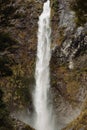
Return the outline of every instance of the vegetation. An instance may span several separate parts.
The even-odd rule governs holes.
[[[59,4],[58,0],[51,0],[51,20],[58,22],[59,18],[59,13],[58,12],[59,8]],[[51,26],[53,26],[54,28],[53,22]]]
[[[51,5],[52,9],[56,12],[56,10],[58,14],[58,7],[59,3],[58,0],[52,1],[54,0],[51,0]]]
[[[11,38],[11,37],[8,33],[2,32],[0,32],[0,53],[1,51],[0,56],[0,77],[7,76],[11,76],[12,74],[11,66],[14,64],[15,64],[14,59],[11,55],[12,55],[12,52],[13,54],[16,49],[17,51],[18,46],[17,42]]]
[[[0,32],[0,77],[1,79],[6,78],[4,77],[12,76],[13,72],[11,68],[14,64],[15,64],[14,59],[11,55],[12,55],[12,49],[14,50],[18,48],[13,47],[15,43],[16,46],[17,42],[14,40],[13,40],[9,34],[4,32]],[[3,100],[3,93],[1,89],[0,90],[0,130],[11,130],[9,129],[13,130],[12,123],[12,122],[9,116],[9,112],[6,105]],[[0,87],[2,87],[1,84],[4,83],[3,80],[1,81],[0,79]]]
[[[73,121],[65,128],[62,130],[68,130],[73,129],[74,130],[78,130],[82,129],[87,130],[87,110],[85,108],[85,111],[84,109],[82,113],[81,111],[81,114]],[[87,107],[87,106],[86,105],[86,107]]]
[[[4,102],[3,101],[3,93],[1,89],[0,90],[0,130],[13,130],[12,123],[9,117],[9,111],[8,111],[6,106]]]
[[[75,0],[71,2],[70,6],[73,11],[75,11],[76,17],[75,21],[76,21],[77,26],[79,26],[84,25],[87,21],[87,1],[85,0],[84,1],[80,0]]]
[[[16,11],[19,7],[20,6],[16,6],[15,0],[0,0],[0,26],[10,26],[11,25],[11,21],[12,19],[16,19],[18,17],[18,13]]]
[[[23,130],[35,130],[33,129],[29,126],[25,126],[27,127],[23,128]]]
[[[13,130],[14,128],[11,126],[13,125],[11,120],[9,116],[10,111],[9,113],[8,109],[11,110],[12,109],[13,111],[13,107],[12,105],[19,103],[19,108],[21,105],[21,101],[23,105],[27,104],[26,102],[31,102],[31,100],[29,101],[29,94],[27,82],[28,82],[29,78],[25,77],[25,73],[24,66],[26,69],[26,65],[24,63],[22,66],[23,61],[21,61],[19,64],[17,61],[18,52],[19,48],[19,44],[15,37],[14,38],[9,30],[12,29],[13,25],[14,22],[11,22],[17,19],[23,18],[23,15],[18,12],[21,12],[16,10],[20,10],[20,7],[18,3],[16,6],[16,1],[14,0],[0,0],[0,130]],[[4,92],[4,96],[1,89],[2,88]],[[21,59],[27,59],[25,58],[21,57]],[[24,53],[26,52],[22,52],[22,50],[21,49],[21,53]],[[24,50],[24,48],[22,49]],[[25,83],[26,81],[26,85]],[[5,104],[4,102],[5,100]],[[30,105],[29,103],[28,105]],[[21,66],[23,67],[20,67]],[[7,104],[8,102],[8,105]],[[15,129],[16,130],[16,127]],[[7,107],[8,106],[8,108]]]
[[[0,130],[13,130],[12,123],[11,119],[10,121],[9,113],[8,109],[13,111],[19,109],[17,110],[29,108],[29,110],[33,111],[32,96],[32,92],[34,84],[35,84],[34,77],[35,60],[36,54],[36,47],[37,39],[36,41],[37,25],[38,17],[42,10],[42,6],[41,2],[39,2],[32,0],[23,0],[22,2],[18,2],[22,4],[14,3],[19,1],[11,0],[0,0]],[[53,57],[51,63],[52,61],[51,68],[52,72],[51,73],[52,79],[51,84],[55,89],[55,91],[59,90],[58,96],[61,94],[69,103],[73,105],[77,98],[76,96],[79,90],[79,86],[83,86],[83,82],[87,82],[85,81],[81,81],[86,79],[87,67],[84,67],[79,64],[77,69],[71,70],[68,69],[68,64],[64,62],[66,64],[63,64],[61,56],[61,62],[59,58],[60,57],[57,58],[60,52],[56,52],[56,54],[52,54]],[[52,26],[53,38],[55,39],[55,43],[58,43],[58,45],[61,49],[61,42],[62,44],[65,38],[64,35],[64,29],[67,29],[62,27],[58,30],[59,13],[59,4],[58,0],[51,0],[52,14]],[[87,8],[86,0],[82,1],[83,0],[76,0],[71,4],[71,8],[76,14],[76,23],[78,26],[83,25],[86,23],[87,18],[86,16]],[[85,114],[87,117],[86,109],[81,115],[79,121],[82,120],[87,123],[85,119],[86,119]],[[22,129],[24,130],[28,130],[33,129],[28,126],[27,126]],[[87,49],[82,47],[82,52],[84,52],[85,54],[84,48]],[[23,11],[22,13],[18,13],[20,12],[20,5],[21,7],[21,11]],[[24,20],[24,13],[26,17]],[[78,124],[80,123],[82,122],[78,122]],[[16,127],[15,130],[18,129]],[[85,62],[82,63],[85,64]],[[4,91],[4,96],[3,94]]]

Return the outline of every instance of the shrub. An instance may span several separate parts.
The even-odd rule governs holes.
[[[83,0],[75,0],[73,1],[72,1],[70,6],[73,11],[75,11],[76,17],[75,21],[77,25],[77,26],[81,26],[85,24],[87,20],[87,0],[81,1]]]

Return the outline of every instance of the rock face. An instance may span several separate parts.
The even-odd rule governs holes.
[[[12,17],[7,20],[11,23],[9,25],[7,24],[3,26],[0,25],[1,26],[0,30],[0,34],[1,34],[3,33],[5,38],[9,39],[7,34],[9,34],[12,39],[17,40],[15,41],[13,46],[15,47],[10,48],[7,46],[5,47],[7,47],[4,52],[0,52],[0,58],[6,57],[7,55],[10,60],[10,62],[8,65],[8,61],[6,61],[5,66],[10,68],[12,73],[11,74],[13,75],[5,76],[4,73],[2,78],[1,76],[0,83],[0,89],[2,88],[5,94],[4,96],[4,100],[8,106],[9,109],[12,115],[15,111],[19,111],[18,112],[23,110],[27,111],[27,114],[33,111],[32,94],[32,92],[34,88],[34,73],[35,65],[36,53],[37,41],[37,37],[38,19],[41,12],[43,3],[42,1],[30,0],[18,0],[13,3],[9,1],[7,2],[6,3],[8,7],[12,4],[12,7],[15,7],[16,9],[12,16],[14,16],[17,18]],[[26,125],[26,129],[24,126],[23,129],[24,130],[31,130]],[[18,128],[16,127],[15,129],[20,129],[20,125],[18,123]],[[2,40],[4,42],[2,45],[5,44],[5,41],[2,36]],[[0,44],[1,44],[1,39],[0,38],[0,40]],[[17,46],[16,48],[16,43],[17,41]],[[0,77],[1,75],[1,70],[0,72]],[[1,3],[0,1],[0,5],[1,7]],[[1,20],[0,18],[0,22],[1,24]],[[1,63],[1,58],[0,60],[0,62]],[[1,47],[0,45],[0,49],[1,49]],[[1,65],[0,63],[0,67],[1,67]],[[1,19],[1,14],[0,17]],[[16,17],[15,15],[16,13]]]
[[[50,95],[52,104],[53,102],[53,107],[55,116],[58,126],[58,130],[64,128],[69,122],[70,124],[64,129],[67,130],[75,129],[80,130],[81,120],[83,123],[83,118],[86,117],[86,113],[87,104],[86,106],[87,84],[87,29],[87,22],[84,20],[87,18],[87,14],[85,13],[84,8],[81,8],[84,13],[83,16],[84,21],[77,16],[82,13],[78,11],[73,8],[76,1],[68,0],[51,0],[51,19],[52,35],[51,39],[52,43],[52,57],[50,62],[51,74],[51,88]],[[3,32],[10,35],[16,41],[14,44],[13,49],[7,47],[4,53],[0,52],[0,56],[8,56],[10,59],[10,67],[13,73],[11,76],[5,77],[5,76],[0,79],[0,85],[5,93],[4,99],[7,104],[9,109],[12,112],[17,111],[21,111],[23,110],[28,112],[26,113],[33,113],[32,93],[35,85],[34,73],[35,67],[37,40],[38,17],[42,11],[43,2],[46,0],[16,0],[14,5],[17,9],[14,15],[17,19],[13,19],[9,18],[11,23],[10,26],[0,26],[0,34]],[[85,118],[84,126],[81,126],[83,130],[83,127],[87,129],[86,122]],[[74,121],[73,120],[78,116],[78,118]],[[76,126],[74,122],[73,124],[71,121],[76,122]],[[86,4],[80,7],[87,6]],[[16,42],[18,43],[16,47]],[[7,68],[8,66],[6,61]],[[78,0],[80,2],[82,1]],[[27,130],[27,128],[24,129]]]
[[[17,130],[35,130],[32,128],[28,125],[27,125],[24,123],[14,118],[12,119],[13,121],[14,129]]]
[[[64,127],[64,125],[68,123],[79,115],[80,111],[82,108],[80,107],[84,102],[86,98],[87,90],[87,66],[86,62],[87,58],[87,24],[85,21],[84,25],[77,25],[76,21],[75,21],[77,17],[77,12],[73,11],[71,7],[71,2],[73,1],[67,0],[55,1],[51,0],[52,16],[51,15],[52,31],[52,50],[51,69],[51,81],[52,87],[51,89],[53,97],[54,111],[56,111],[60,128]]]
[[[1,27],[0,31],[2,34],[2,30],[5,33],[10,35],[10,37],[17,41],[17,49],[15,50],[16,43],[13,44],[15,44],[13,50],[9,51],[7,47],[7,52],[0,53],[0,55],[6,55],[6,54],[13,58],[14,62],[15,64],[12,65],[11,68],[13,72],[13,75],[9,77],[3,77],[3,79],[7,85],[5,86],[3,83],[2,88],[8,88],[6,91],[7,95],[5,98],[6,102],[9,102],[11,106],[12,104],[12,109],[14,109],[15,105],[20,104],[19,106],[26,104],[22,102],[22,105],[20,102],[20,97],[22,98],[23,95],[23,98],[25,94],[26,93],[26,100],[28,101],[28,97],[31,103],[31,96],[29,96],[31,92],[28,91],[32,91],[31,85],[34,84],[34,72],[36,55],[37,39],[38,18],[42,10],[42,8],[43,2],[39,1],[29,0],[25,1],[27,0],[22,1],[20,0],[18,1],[16,1],[14,5],[17,9],[15,13],[19,15],[17,17],[16,19],[14,18],[10,20],[10,24],[9,26]],[[27,88],[27,92],[24,92],[24,94],[22,93],[21,93],[25,87]],[[8,87],[10,86],[15,86],[12,88]],[[13,101],[14,103],[14,108],[13,105]],[[8,83],[9,81],[9,85]],[[19,92],[20,94],[18,94]],[[19,96],[17,95],[21,95]],[[20,78],[17,78],[18,77]],[[20,86],[21,85],[23,86]],[[16,91],[17,90],[19,91]]]

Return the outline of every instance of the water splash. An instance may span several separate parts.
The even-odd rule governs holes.
[[[35,72],[36,84],[34,96],[34,105],[36,113],[35,126],[36,130],[53,130],[52,125],[51,115],[51,111],[48,106],[48,96],[47,98],[49,87],[50,89],[50,80],[49,76],[50,78],[49,69],[49,64],[51,55],[50,44],[51,43],[50,38],[51,33],[50,22],[50,2],[51,1],[47,0],[47,2],[45,2],[43,7],[43,11],[39,18],[38,27],[38,38],[37,55],[36,68]]]

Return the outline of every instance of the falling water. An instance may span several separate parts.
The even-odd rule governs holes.
[[[51,32],[50,23],[50,2],[51,1],[47,0],[47,2],[45,2],[43,7],[43,11],[39,18],[38,27],[38,38],[37,55],[36,68],[35,72],[36,84],[34,96],[34,105],[36,113],[35,126],[36,130],[53,130],[51,124],[51,116],[50,111],[48,107],[48,96],[47,98],[49,88],[50,86],[49,81],[50,83],[49,72],[49,64],[51,55],[50,46],[50,36]]]

